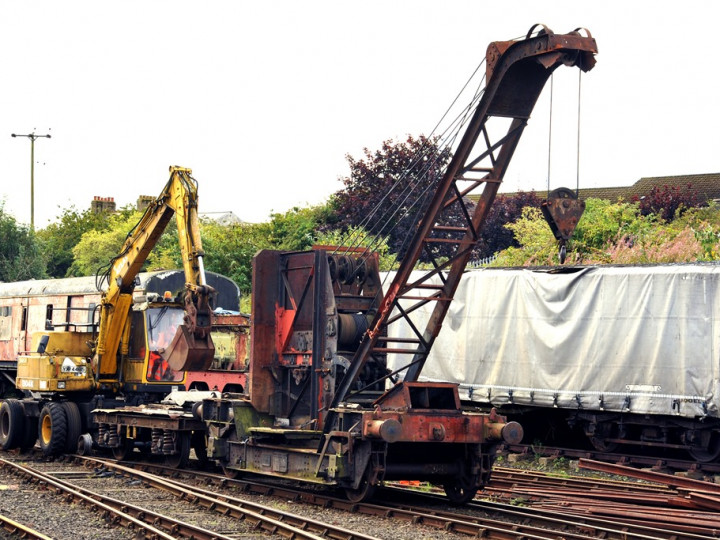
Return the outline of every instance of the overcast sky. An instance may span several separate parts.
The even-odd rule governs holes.
[[[720,81],[718,73],[717,42],[720,3],[716,1],[462,1],[458,0],[272,1],[45,1],[3,0],[0,4],[0,48],[3,52],[0,92],[0,197],[7,211],[26,224],[30,219],[30,142],[10,134],[52,134],[35,142],[35,226],[41,229],[71,205],[85,210],[93,196],[114,197],[120,207],[134,202],[139,194],[157,196],[167,179],[169,165],[191,167],[199,184],[200,212],[231,211],[247,222],[266,221],[271,213],[323,202],[343,185],[338,179],[348,173],[345,155],[360,156],[363,148],[377,149],[383,140],[430,132],[471,72],[483,59],[488,42],[523,36],[534,23],[543,23],[559,34],[584,26],[598,40],[597,68],[582,77],[580,160],[580,187],[629,185],[641,177],[720,172]],[[550,188],[576,184],[578,70],[559,68],[554,84]],[[548,180],[549,86],[540,99],[500,190],[545,190]]]

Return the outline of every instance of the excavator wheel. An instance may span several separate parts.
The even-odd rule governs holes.
[[[24,409],[21,403],[15,399],[6,399],[0,406],[0,446],[4,450],[8,450],[16,448],[21,445],[24,434]]]
[[[65,449],[67,437],[67,419],[65,411],[61,403],[49,402],[42,408],[38,422],[38,436],[41,449],[46,456],[53,456],[62,453]]]
[[[76,403],[67,401],[61,404],[65,413],[67,421],[67,433],[65,449],[66,453],[76,453],[78,446],[78,440],[82,432],[82,420],[79,409]]]

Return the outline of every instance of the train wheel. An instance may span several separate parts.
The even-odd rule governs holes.
[[[464,476],[455,480],[448,482],[443,485],[444,490],[451,504],[456,505],[462,505],[467,503],[474,499],[478,489],[477,486],[472,485]]]
[[[720,435],[716,432],[712,432],[706,448],[688,448],[688,451],[692,458],[699,462],[704,463],[715,461],[720,455]]]
[[[594,449],[600,452],[613,452],[618,449],[619,444],[614,442],[608,442],[604,439],[599,437],[589,437],[589,440]]]
[[[67,437],[67,420],[64,408],[60,403],[50,402],[45,405],[41,411],[38,423],[38,436],[41,449],[46,456],[58,455],[64,451]]]
[[[587,437],[593,448],[599,452],[614,452],[619,447],[619,443],[615,442],[609,442],[608,439],[615,439],[620,438],[620,430],[617,423],[610,421],[605,421],[597,423],[592,431],[586,430]]]
[[[133,451],[134,447],[132,440],[130,440],[123,436],[121,438],[120,445],[112,448],[112,453],[114,458],[121,461],[124,460],[129,459]]]
[[[8,450],[16,448],[20,445],[24,436],[24,423],[25,418],[24,409],[21,403],[15,399],[6,399],[0,406],[0,446],[4,450]]]
[[[359,488],[345,488],[345,494],[347,499],[351,502],[358,503],[370,500],[373,496],[376,490],[376,485],[372,484],[368,478],[368,474],[365,474],[362,479],[358,487]]]
[[[174,432],[176,453],[167,455],[165,457],[165,465],[174,468],[182,468],[188,463],[190,448],[190,434],[187,432]]]
[[[86,433],[81,435],[78,439],[77,446],[77,454],[84,456],[92,454],[92,444],[93,446],[92,436],[88,433]]]
[[[68,453],[72,453],[76,452],[78,444],[78,440],[82,432],[82,420],[79,409],[76,403],[72,402],[62,402],[61,404],[65,412],[67,423],[67,431],[65,451]]]
[[[207,449],[207,445],[205,433],[201,431],[194,431],[191,438],[191,446],[195,453],[196,458],[202,465],[208,463]]]
[[[238,470],[232,469],[230,469],[223,465],[224,466],[221,466],[223,473],[227,478],[235,480],[240,478],[242,474],[242,472]]]

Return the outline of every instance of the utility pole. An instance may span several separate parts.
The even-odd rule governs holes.
[[[51,135],[47,134],[41,135],[37,135],[34,131],[29,134],[11,134],[11,137],[26,137],[30,139],[31,143],[31,166],[30,170],[31,194],[31,230],[35,231],[34,230],[34,143],[37,138],[51,138]]]

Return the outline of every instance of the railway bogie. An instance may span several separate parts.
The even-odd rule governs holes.
[[[108,409],[97,409],[92,412],[97,426],[96,444],[100,448],[110,450],[117,459],[129,459],[133,457],[133,452],[137,449],[140,454],[163,458],[169,467],[182,467],[186,465],[190,456],[190,450],[195,449],[197,459],[205,461],[205,424],[192,412],[192,407],[167,404],[151,404],[143,406]]]
[[[337,425],[330,431],[278,427],[271,416],[258,413],[247,399],[208,399],[203,403],[202,414],[209,427],[208,455],[230,473],[253,473],[342,488],[353,501],[370,496],[373,487],[387,480],[413,479],[444,486],[451,500],[459,504],[471,499],[479,487],[488,481],[494,454],[494,446],[504,437],[507,442],[518,441],[523,434],[518,425],[505,423],[500,415],[465,412],[458,407],[457,392],[455,385],[415,383],[396,387],[396,401],[386,408],[379,402],[373,410],[350,406],[335,409]],[[446,397],[421,408],[413,405],[409,397],[415,390]]]

